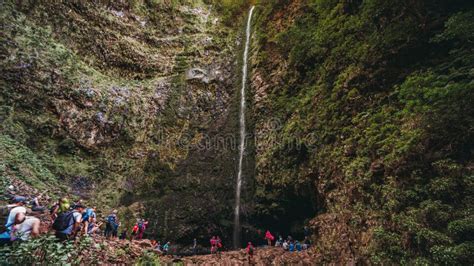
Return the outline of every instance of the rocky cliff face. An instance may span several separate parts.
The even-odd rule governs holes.
[[[310,217],[316,244],[324,262],[389,263],[425,263],[472,264],[472,239],[461,236],[473,233],[472,139],[473,113],[469,102],[473,100],[472,71],[474,63],[471,43],[473,7],[469,1],[400,1],[396,2],[378,1],[279,1],[275,3],[264,2],[260,7],[253,57],[252,87],[255,95],[256,155],[257,184],[256,199],[257,220],[272,224],[276,231],[281,224],[294,225],[293,232],[297,234],[298,222]]]
[[[249,137],[244,166],[246,179],[243,206],[245,236],[252,240],[256,227],[300,237],[305,223],[311,226],[315,247],[311,252],[319,262],[394,264],[473,264],[473,241],[473,123],[473,7],[471,1],[365,1],[295,0],[291,1],[257,1],[252,38],[250,95],[247,116]],[[144,216],[153,221],[148,231],[151,236],[187,244],[192,237],[205,238],[210,234],[231,235],[238,136],[238,89],[243,22],[248,5],[247,1],[148,1],[2,1],[1,12],[2,29],[0,51],[2,63],[0,101],[0,170],[2,191],[9,183],[26,185],[58,195],[68,192],[75,197],[87,198],[105,211],[118,206],[126,227],[135,216]]]
[[[235,19],[233,27],[226,26],[214,6],[205,3],[181,4],[172,2],[140,1],[99,2],[73,1],[59,3],[47,1],[6,1],[1,4],[3,28],[1,50],[2,57],[1,124],[2,155],[1,168],[2,182],[6,184],[12,179],[26,180],[31,186],[49,187],[64,184],[72,188],[72,194],[90,198],[94,204],[103,205],[102,209],[121,206],[121,214],[129,216],[124,222],[133,223],[133,214],[149,217],[154,222],[149,230],[151,234],[175,240],[205,234],[219,227],[228,228],[231,214],[234,170],[232,144],[235,127],[233,111],[234,86],[239,47],[239,21]]]

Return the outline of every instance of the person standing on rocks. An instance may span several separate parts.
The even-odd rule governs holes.
[[[106,224],[106,228],[104,233],[107,238],[116,237],[117,237],[119,224],[118,222],[117,213],[118,212],[117,210],[113,210],[113,212],[107,217]]]
[[[143,237],[144,232],[146,229],[149,222],[144,220],[143,219],[139,225],[138,231],[138,235],[137,239],[141,240]]]
[[[139,224],[137,220],[137,224],[136,222],[132,229],[132,236],[131,238],[132,240],[135,239],[138,233],[139,229]]]
[[[268,246],[272,246],[272,241],[274,240],[274,236],[271,234],[269,230],[267,230],[265,234],[265,238],[267,241]]]
[[[251,264],[253,260],[254,251],[254,247],[252,243],[250,242],[248,242],[248,244],[246,248],[246,252],[248,256],[249,265],[250,264]]]
[[[216,236],[214,236],[210,239],[211,249],[211,254],[214,254],[216,250],[217,239]]]
[[[193,255],[196,255],[197,253],[197,240],[195,237],[193,240],[193,245],[192,249],[193,251]]]

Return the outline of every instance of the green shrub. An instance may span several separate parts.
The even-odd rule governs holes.
[[[90,238],[81,238],[75,243],[71,241],[60,243],[54,235],[42,235],[42,236],[23,242],[19,242],[15,243],[11,246],[7,246],[0,248],[0,263],[15,265],[44,265],[67,264],[80,265],[83,259],[80,255],[82,251],[92,243]],[[94,257],[87,257],[87,262],[94,262]],[[94,256],[92,252],[90,256]]]

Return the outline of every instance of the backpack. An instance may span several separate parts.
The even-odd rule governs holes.
[[[84,214],[82,216],[82,220],[84,221],[88,221],[91,216],[93,216],[93,212],[94,213],[92,209],[90,208],[88,208]]]
[[[115,225],[116,223],[116,217],[113,215],[109,215],[107,218],[107,223],[109,223],[111,225]]]
[[[73,211],[70,211],[66,212],[60,213],[53,223],[52,228],[57,231],[63,231],[67,229],[70,226],[74,219]]]

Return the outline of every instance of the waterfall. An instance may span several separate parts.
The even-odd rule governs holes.
[[[235,200],[234,221],[233,240],[234,248],[240,248],[240,204],[241,198],[242,176],[242,170],[243,160],[245,149],[246,128],[245,113],[246,106],[245,97],[245,92],[247,80],[247,76],[248,68],[247,64],[250,42],[251,27],[251,23],[254,7],[253,5],[249,12],[248,18],[246,26],[246,35],[244,53],[243,57],[242,76],[241,92],[240,107],[240,140],[239,151],[238,172],[237,179]]]

